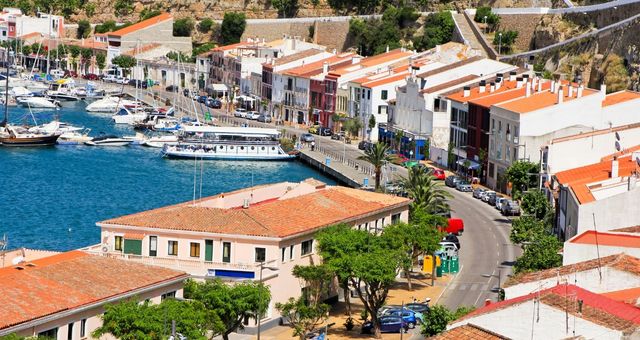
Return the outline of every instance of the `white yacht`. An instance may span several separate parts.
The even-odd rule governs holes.
[[[98,137],[93,138],[90,140],[85,142],[86,145],[97,146],[126,146],[134,142],[130,139],[123,138],[113,135],[103,135]]]
[[[70,132],[75,132],[82,131],[84,128],[71,125],[67,123],[61,122],[57,120],[50,121],[52,122],[32,127],[28,129],[29,132],[40,133],[57,133],[62,134]]]
[[[60,107],[61,105],[59,101],[52,98],[45,97],[25,96],[20,97],[16,97],[16,102],[20,105],[24,107],[31,108],[38,108],[55,109]]]
[[[174,145],[178,143],[178,136],[174,135],[167,135],[165,136],[154,136],[146,138],[143,142],[142,145],[150,147],[158,148],[162,148],[166,145]]]
[[[192,158],[223,160],[289,160],[294,159],[295,155],[287,153],[282,149],[278,141],[279,131],[275,129],[240,127],[188,126],[184,126],[180,138],[180,142],[174,145],[164,145],[162,152],[163,156],[170,158],[181,158],[194,159]]]
[[[67,101],[77,101],[80,99],[78,95],[75,94],[75,81],[72,79],[60,79],[54,83],[50,84],[49,90],[45,91],[47,96],[60,100]]]
[[[86,129],[82,131],[71,131],[62,133],[57,141],[57,144],[64,145],[77,145],[85,143],[90,141],[94,138],[89,136],[90,129]]]
[[[138,122],[142,121],[148,117],[147,113],[143,111],[134,110],[130,110],[126,107],[122,107],[116,114],[112,116],[112,118],[116,124],[126,124],[133,125]]]
[[[117,112],[119,108],[129,107],[133,107],[137,105],[135,101],[123,99],[118,97],[113,96],[109,96],[104,98],[97,100],[88,105],[85,109],[89,112],[113,113]]]

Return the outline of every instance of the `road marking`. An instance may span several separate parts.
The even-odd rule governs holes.
[[[462,284],[461,286],[460,284],[459,290],[466,290],[467,286],[466,284]]]
[[[472,291],[478,290],[477,289],[479,285],[477,284],[473,284],[470,288],[469,290]]]
[[[449,281],[449,282],[441,292],[434,302],[434,304],[438,302],[446,291],[448,291],[449,286],[456,283],[452,282],[457,279],[458,279],[458,275],[462,272],[462,270],[464,267],[465,266],[461,264],[458,272],[453,280]]]

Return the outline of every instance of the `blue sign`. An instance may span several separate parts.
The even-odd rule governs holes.
[[[369,178],[364,178],[363,182],[363,186],[368,187],[369,185]]]
[[[325,160],[325,164],[326,166],[330,166],[331,160],[329,157],[326,157]]]

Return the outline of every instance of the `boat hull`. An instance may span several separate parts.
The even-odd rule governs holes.
[[[2,146],[12,146],[19,147],[42,146],[48,146],[55,145],[60,135],[48,135],[50,136],[34,137],[27,137],[23,138],[19,137],[0,137],[0,142]]]
[[[108,142],[100,142],[88,141],[84,143],[87,145],[94,146],[117,147],[124,146],[126,146],[132,143],[132,141],[128,141]]]
[[[297,157],[294,155],[283,154],[263,155],[245,155],[219,154],[207,152],[196,152],[174,151],[164,149],[162,153],[164,157],[174,159],[193,159],[216,160],[240,160],[263,161],[286,161],[293,160]]]

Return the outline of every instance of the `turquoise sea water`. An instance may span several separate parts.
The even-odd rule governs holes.
[[[5,233],[9,239],[9,248],[23,247],[56,250],[68,250],[99,243],[99,228],[95,226],[96,222],[113,217],[186,201],[192,199],[194,187],[194,162],[187,160],[169,160],[161,158],[158,149],[139,146],[117,147],[59,146],[40,148],[12,148],[0,147],[0,237]],[[204,161],[203,166],[202,196],[206,196],[259,184],[286,181],[300,181],[306,178],[313,177],[331,184],[335,182],[301,163],[290,162]],[[61,121],[90,128],[95,135],[101,132],[123,135],[134,135],[133,129],[126,127],[115,126],[107,114],[89,114],[84,111],[85,103],[79,102],[65,105],[58,113]],[[14,121],[29,117],[29,111],[21,108],[10,108],[10,119]],[[37,119],[50,119],[53,111],[33,112]],[[198,164],[196,186],[198,197],[200,192],[200,164]]]

